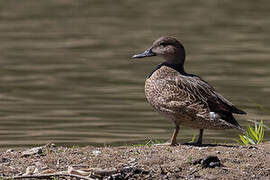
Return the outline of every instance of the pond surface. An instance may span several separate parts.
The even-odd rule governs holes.
[[[181,40],[186,47],[187,55],[186,70],[191,73],[199,75],[211,84],[228,99],[240,108],[248,112],[248,116],[235,116],[244,128],[254,120],[264,120],[265,125],[270,127],[270,8],[270,3],[266,0],[258,2],[252,0],[244,1],[230,1],[223,2],[211,0],[203,0],[194,2],[174,0],[167,1],[121,0],[117,1],[109,0],[48,0],[44,1],[28,0],[24,1],[10,0],[0,2],[0,61],[1,65],[0,78],[0,141],[1,147],[13,147],[45,144],[50,141],[67,146],[97,144],[123,144],[129,142],[152,139],[168,139],[171,135],[173,128],[172,124],[156,113],[146,101],[144,94],[144,82],[146,77],[162,60],[157,57],[134,61],[130,58],[133,54],[141,52],[150,46],[153,40],[166,35],[174,36]],[[205,142],[233,142],[232,138],[237,138],[238,131],[234,130],[218,131],[209,130],[205,132]],[[197,130],[185,127],[180,130],[179,141],[184,142],[189,141]],[[269,127],[265,133],[266,139],[270,140]]]

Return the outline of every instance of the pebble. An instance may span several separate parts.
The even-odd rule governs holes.
[[[97,155],[101,154],[101,151],[97,150],[93,150],[95,151],[92,151],[92,154],[97,156]]]
[[[8,163],[10,160],[8,158],[2,157],[0,160],[1,165],[3,163]]]
[[[219,158],[216,156],[208,156],[201,161],[202,167],[206,168],[208,167],[213,168],[217,166],[220,166],[221,164]]]
[[[207,147],[198,147],[198,150],[207,149]]]
[[[14,151],[14,149],[9,149],[5,152],[8,153],[13,153]]]
[[[206,156],[208,157],[198,159],[193,161],[192,163],[194,164],[192,165],[201,164],[203,168],[213,168],[221,165],[220,161],[217,156]]]

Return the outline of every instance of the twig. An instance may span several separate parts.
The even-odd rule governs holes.
[[[34,178],[40,179],[44,178],[48,178],[56,176],[66,176],[79,178],[85,180],[95,180],[92,178],[86,177],[78,175],[72,174],[58,173],[54,173],[56,174],[48,174],[32,175],[25,175],[21,176],[5,177],[0,177],[4,180],[15,179],[19,179]]]
[[[190,173],[189,172],[189,176],[190,176],[199,171],[201,169],[196,169]]]

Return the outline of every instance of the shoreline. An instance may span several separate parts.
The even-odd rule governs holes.
[[[32,148],[1,150],[0,163],[0,176],[4,179],[10,178],[17,179],[47,179],[53,177],[60,179],[67,178],[76,177],[80,179],[162,179],[257,179],[270,179],[270,141],[254,146],[222,145],[211,145],[195,146],[191,145],[167,146],[146,145],[138,146],[100,147],[89,146],[83,147],[58,147],[53,144],[49,144],[40,147]],[[219,162],[210,162],[208,167],[204,165],[203,161],[207,161],[209,156],[218,159]]]

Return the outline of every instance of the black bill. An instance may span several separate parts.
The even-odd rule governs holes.
[[[134,55],[134,56],[131,57],[133,58],[141,58],[155,56],[157,55],[153,52],[152,53],[152,48],[150,48],[148,49],[142,53]]]

